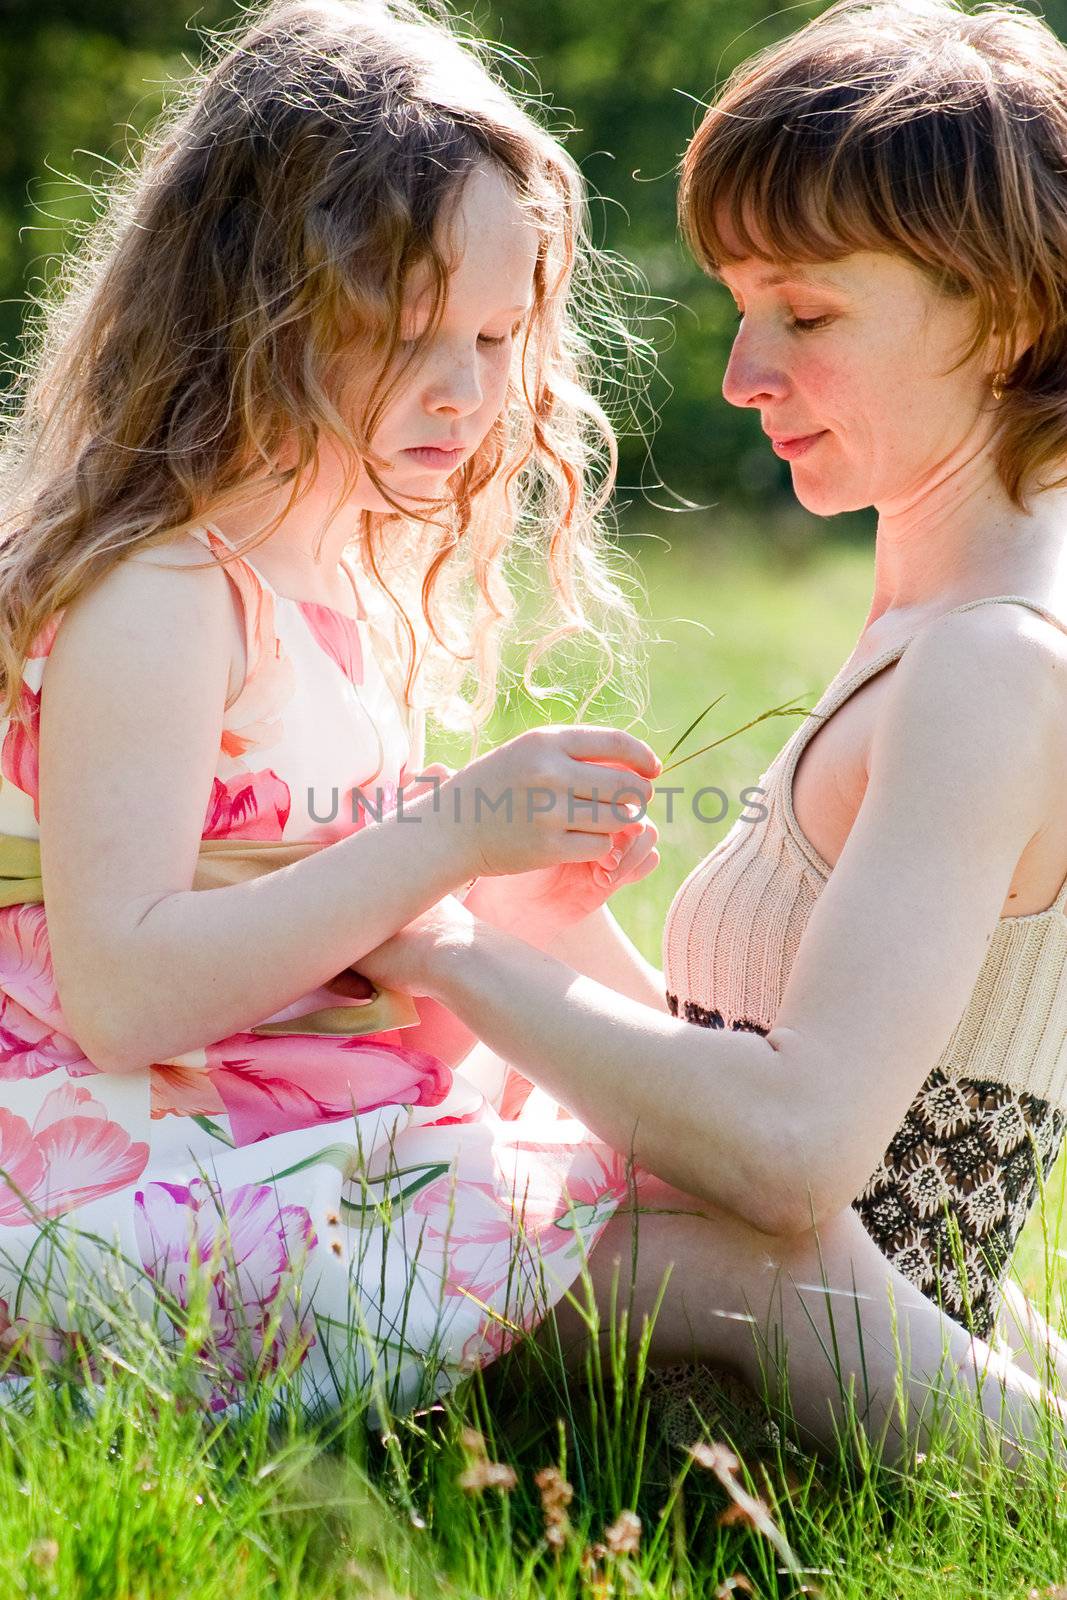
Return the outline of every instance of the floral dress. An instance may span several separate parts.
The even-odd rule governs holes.
[[[195,1294],[205,1294],[211,1324],[208,1403],[216,1409],[238,1397],[242,1383],[283,1359],[308,1402],[332,1404],[358,1390],[378,1416],[428,1400],[506,1350],[518,1333],[533,1326],[579,1274],[584,1256],[628,1192],[627,1164],[537,1090],[505,1119],[471,1067],[451,1069],[432,1052],[432,1024],[371,1033],[239,1032],[127,1076],[99,1072],[71,1037],[55,987],[43,902],[0,907],[0,1382],[16,1375],[27,1346],[62,1351],[72,1341],[70,1284],[114,1285],[177,1337]],[[397,789],[421,770],[421,720],[410,726],[391,687],[383,632],[360,602],[360,617],[279,595],[247,560],[226,567],[243,614],[247,667],[244,684],[226,707],[215,776],[206,798],[202,840],[335,842],[395,808]],[[23,668],[22,696],[31,728],[0,722],[0,833],[38,838],[37,729],[44,668],[63,610],[43,627]],[[324,997],[317,991],[262,1021],[294,1028]],[[219,556],[232,549],[213,528],[197,534]]]

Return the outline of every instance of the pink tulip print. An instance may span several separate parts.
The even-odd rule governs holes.
[[[260,1035],[239,1033],[206,1050],[210,1081],[227,1116],[234,1141],[243,1146],[276,1134],[352,1116],[392,1104],[436,1106],[444,1099],[453,1081],[450,1069],[433,1055],[371,1038],[351,1038],[341,1035]]]
[[[426,1244],[438,1246],[446,1258],[446,1294],[472,1297],[484,1302],[497,1301],[516,1277],[517,1266],[536,1269],[536,1261],[559,1252],[579,1254],[611,1217],[626,1193],[625,1163],[611,1152],[580,1150],[580,1159],[595,1158],[587,1175],[565,1170],[574,1164],[575,1152],[564,1150],[563,1170],[554,1170],[561,1153],[551,1147],[524,1142],[518,1149],[546,1157],[545,1162],[520,1166],[512,1183],[461,1181],[449,1172],[420,1190],[412,1202],[412,1211],[421,1218]]]
[[[138,1249],[145,1272],[177,1308],[189,1309],[194,1276],[201,1270],[209,1273],[208,1304],[214,1348],[234,1380],[245,1379],[244,1355],[249,1352],[257,1362],[263,1357],[263,1343],[284,1278],[294,1269],[300,1269],[318,1242],[308,1211],[302,1206],[282,1203],[270,1185],[248,1184],[224,1191],[199,1177],[186,1186],[151,1181],[134,1195],[134,1221]],[[301,1361],[314,1338],[299,1328],[291,1307],[286,1306],[277,1322],[268,1361],[274,1367],[283,1353],[302,1341]],[[228,1395],[216,1392],[211,1402],[215,1409],[226,1403]]]
[[[63,1067],[72,1075],[82,1075],[95,1071],[75,1042],[65,1032],[66,1026],[56,992],[44,908],[36,903],[14,905],[0,909],[0,1079],[37,1078]]]
[[[272,771],[268,769],[254,773],[239,773],[224,781],[214,778],[205,816],[202,839],[222,839],[231,837],[253,840],[280,841],[292,807],[289,787]]]
[[[313,602],[300,602],[299,607],[314,637],[325,653],[330,656],[353,685],[357,686],[363,683],[362,648],[358,622],[330,607]]]
[[[29,714],[26,726],[13,717],[9,724],[0,752],[0,776],[13,784],[32,799],[35,819],[39,822],[39,743],[40,691],[34,691],[24,681],[21,686],[18,704],[20,714]]]
[[[0,1371],[34,1371],[37,1364],[61,1364],[74,1354],[87,1363],[90,1373],[96,1377],[96,1367],[92,1351],[78,1332],[39,1322],[17,1315],[12,1319],[10,1303],[0,1297]]]
[[[143,1172],[150,1151],[146,1143],[132,1141],[123,1126],[108,1119],[105,1106],[93,1099],[88,1089],[67,1084],[47,1095],[32,1126],[23,1118],[0,1106],[0,1227],[20,1227],[45,1218],[53,1218],[131,1184]]]

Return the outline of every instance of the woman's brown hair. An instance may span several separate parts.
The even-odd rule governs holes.
[[[954,0],[840,0],[795,34],[738,67],[711,104],[683,159],[679,217],[693,251],[707,271],[749,256],[772,261],[829,261],[860,250],[900,253],[929,274],[945,294],[968,297],[975,307],[974,336],[963,360],[992,343],[1004,397],[997,403],[996,465],[1005,489],[1020,508],[1031,491],[1067,484],[1067,51],[1042,21],[1016,7],[993,3],[967,11]]]
[[[489,70],[489,54],[403,0],[276,0],[245,15],[239,33],[220,36],[145,141],[139,159],[112,184],[101,220],[70,257],[30,326],[29,352],[0,453],[0,712],[17,714],[21,665],[46,620],[135,548],[164,543],[246,496],[250,477],[290,483],[290,505],[313,475],[320,439],[340,440],[351,484],[362,467],[380,486],[371,436],[384,404],[434,331],[446,297],[449,263],[441,232],[467,173],[484,161],[504,174],[539,235],[532,310],[519,340],[504,409],[486,440],[426,516],[361,513],[352,546],[407,655],[406,699],[419,671],[435,686],[429,702],[450,725],[480,726],[495,701],[501,627],[515,608],[505,564],[521,542],[547,570],[554,607],[526,669],[558,638],[591,633],[602,650],[603,679],[637,640],[636,612],[608,556],[603,517],[617,459],[611,422],[595,398],[590,319],[608,336],[617,392],[642,356],[612,300],[618,265],[589,244],[584,183],[575,162]],[[402,300],[413,269],[430,267],[434,312],[413,350],[400,344]],[[360,381],[378,375],[369,405],[350,403],[346,376]],[[421,652],[411,625],[423,617]]]

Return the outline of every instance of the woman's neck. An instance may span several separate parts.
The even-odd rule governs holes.
[[[910,500],[879,508],[876,542],[874,592],[865,628],[884,617],[907,613],[911,620],[927,612],[936,613],[972,599],[1000,593],[1025,593],[1035,598],[1067,589],[1067,492],[1053,489],[1033,497],[1026,512],[1012,504],[987,453],[978,457],[948,466]]]

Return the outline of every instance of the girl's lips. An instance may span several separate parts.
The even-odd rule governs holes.
[[[464,453],[463,446],[447,449],[428,447],[412,447],[403,451],[404,455],[422,465],[435,469],[450,470],[457,465]]]
[[[792,460],[806,453],[820,439],[825,435],[826,429],[813,434],[784,439],[771,439],[772,448],[781,459]]]

